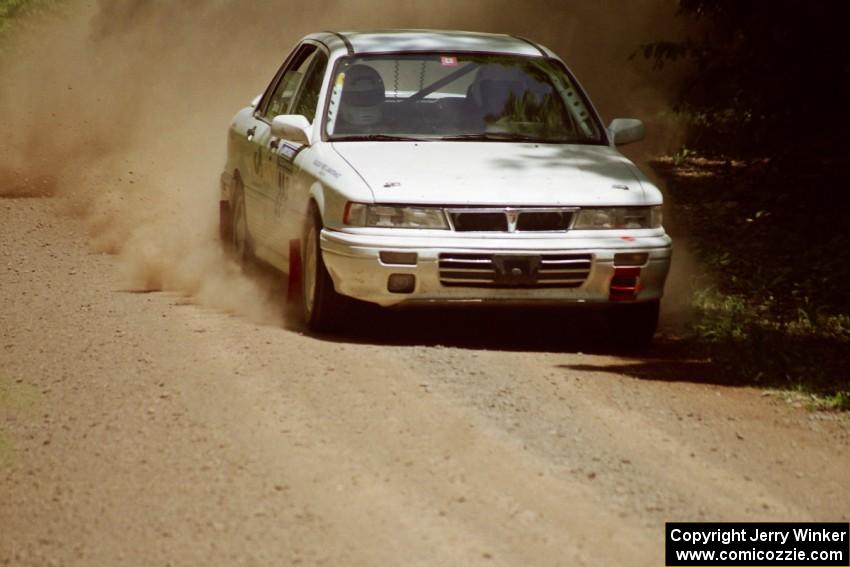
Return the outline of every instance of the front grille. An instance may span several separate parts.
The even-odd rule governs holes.
[[[505,212],[475,212],[471,213],[461,212],[455,212],[451,214],[455,231],[464,232],[489,231],[504,232],[508,232],[508,220]]]
[[[590,274],[593,257],[589,254],[559,254],[542,256],[537,280],[544,283],[566,287],[577,287],[583,284]]]
[[[568,229],[572,218],[572,212],[559,211],[543,212],[519,212],[516,228],[517,231],[564,231]]]
[[[445,286],[465,287],[518,288],[536,288],[549,287],[572,288],[581,286],[588,278],[592,264],[592,256],[588,254],[550,254],[534,255],[512,254],[445,253],[439,255],[440,283]]]
[[[507,208],[488,208],[452,209],[448,211],[454,230],[460,232],[524,232],[565,231],[569,229],[575,209],[571,208],[537,208],[533,207],[523,208],[505,207]]]

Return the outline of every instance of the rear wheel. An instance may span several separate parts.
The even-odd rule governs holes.
[[[608,314],[608,335],[618,345],[626,347],[645,347],[651,343],[657,329],[660,309],[660,301],[655,300],[646,302],[610,306]]]
[[[302,279],[301,292],[303,317],[308,327],[315,332],[329,332],[341,329],[347,318],[350,307],[350,300],[336,292],[333,282],[325,266],[321,252],[320,237],[322,222],[318,211],[313,209],[307,220],[302,242]]]

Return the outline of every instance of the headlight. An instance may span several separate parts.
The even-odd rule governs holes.
[[[598,208],[584,208],[579,211],[573,229],[632,229],[659,228],[662,224],[662,206],[653,206],[651,207],[620,207]]]
[[[349,202],[346,206],[343,222],[348,225],[357,226],[397,228],[432,229],[449,229],[443,210],[439,208],[379,205],[371,205]]]

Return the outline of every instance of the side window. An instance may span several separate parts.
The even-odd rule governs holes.
[[[266,120],[271,121],[275,116],[286,113],[302,79],[312,60],[317,49],[314,45],[305,44],[297,52],[279,80],[262,114]]]
[[[312,123],[314,119],[317,108],[319,95],[321,90],[328,60],[326,55],[321,51],[316,51],[312,64],[303,83],[303,86],[299,94],[294,107],[293,114],[299,114],[303,115]]]

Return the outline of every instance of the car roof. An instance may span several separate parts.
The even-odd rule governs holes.
[[[308,36],[308,38],[323,41],[331,50],[342,49],[351,53],[379,53],[413,51],[489,52],[520,55],[555,57],[554,53],[544,47],[522,37],[509,35],[462,31],[436,30],[417,30],[400,29],[394,30],[345,31],[341,32],[325,32]]]

